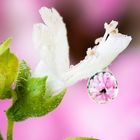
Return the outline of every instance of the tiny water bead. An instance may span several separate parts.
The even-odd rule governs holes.
[[[108,102],[114,99],[118,94],[118,84],[116,79],[111,72],[102,71],[97,73],[89,79],[88,84],[88,92],[90,97],[96,102],[100,104],[103,104]]]

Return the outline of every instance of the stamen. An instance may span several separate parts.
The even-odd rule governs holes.
[[[117,21],[113,21],[113,20],[109,23],[111,24],[106,23],[104,24],[105,32],[105,33],[102,39],[99,44],[101,44],[105,42],[110,33],[115,32],[113,33],[118,33],[118,29],[116,28],[118,24],[118,22]]]
[[[86,53],[87,53],[87,56],[92,56],[96,54],[95,50],[90,48],[89,47]]]
[[[105,23],[104,26],[105,29],[108,34],[109,34],[115,30],[116,30],[116,28],[118,24],[118,22],[117,21],[113,21],[113,19],[110,23],[110,24]]]
[[[100,37],[96,39],[95,42],[96,45],[100,43],[101,42],[103,37]]]

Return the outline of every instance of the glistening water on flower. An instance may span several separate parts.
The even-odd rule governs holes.
[[[89,96],[98,103],[107,103],[107,102],[112,100],[117,96],[118,92],[118,86],[116,78],[113,75],[113,74],[107,71],[103,71],[103,72],[96,73],[93,77],[90,78],[88,84],[88,88]]]
[[[59,14],[55,9],[49,9],[45,7],[43,7],[39,11],[44,22],[44,23],[35,24],[33,30],[33,39],[34,45],[37,49],[40,55],[40,61],[32,75],[36,77],[46,76],[47,74],[48,78],[46,84],[53,89],[53,95],[57,94],[62,90],[74,84],[83,79],[86,79],[91,77],[96,73],[103,70],[110,65],[115,58],[125,49],[126,49],[132,39],[131,36],[127,36],[120,33],[118,33],[118,29],[117,28],[118,22],[116,21],[111,21],[110,24],[105,23],[104,28],[105,28],[105,32],[104,36],[100,38],[95,41],[96,45],[92,48],[87,49],[87,55],[84,60],[83,60],[78,64],[72,67],[70,66],[69,55],[69,48],[66,28],[61,16]]]
[[[87,50],[87,54],[84,59],[78,64],[72,67],[70,66],[69,53],[69,47],[66,28],[62,18],[56,10],[44,7],[40,9],[40,13],[44,23],[35,24],[33,28],[33,39],[34,45],[37,49],[40,55],[40,60],[35,70],[36,71],[31,72],[30,68],[27,63],[23,61],[19,63],[17,58],[14,54],[10,52],[9,46],[11,39],[6,40],[0,47],[0,99],[13,99],[13,102],[10,108],[6,112],[7,117],[8,121],[7,136],[7,140],[12,140],[14,122],[22,121],[31,117],[38,117],[43,116],[54,110],[59,105],[63,98],[65,94],[68,87],[74,84],[83,79],[90,79],[89,84],[89,93],[91,97],[95,100],[100,103],[106,102],[115,98],[118,92],[116,80],[112,74],[108,72],[103,72],[122,51],[127,48],[131,40],[131,37],[119,33],[117,28],[118,22],[112,20],[110,24],[105,23],[105,33],[103,37],[98,38],[95,42],[96,45],[94,47]],[[15,87],[12,86],[15,81]],[[2,137],[0,132],[0,134],[0,140]],[[82,140],[84,138],[78,137]]]

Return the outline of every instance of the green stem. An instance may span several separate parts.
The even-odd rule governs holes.
[[[7,140],[12,140],[13,138],[13,130],[14,122],[8,118],[8,122],[7,133]]]
[[[0,140],[3,140],[1,133],[0,134]]]

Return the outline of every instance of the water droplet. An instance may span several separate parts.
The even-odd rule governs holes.
[[[97,73],[89,79],[88,84],[88,91],[89,95],[91,98],[92,99],[96,102],[100,104],[103,104],[113,100],[118,94],[118,86],[116,78],[115,78],[111,72],[102,71]]]

